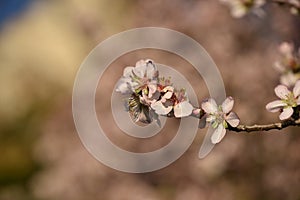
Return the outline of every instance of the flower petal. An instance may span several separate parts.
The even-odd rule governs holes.
[[[153,61],[149,59],[145,61],[146,63],[146,74],[147,78],[151,79],[155,78],[155,77],[157,73],[157,71],[156,66],[155,66]]]
[[[300,94],[300,80],[298,80],[295,84],[294,88],[293,89],[293,93],[295,95],[293,96],[297,98]]]
[[[137,62],[135,67],[133,71],[135,75],[136,75],[141,78],[144,78],[146,72],[146,68],[147,66],[145,61],[143,60],[141,60]]]
[[[211,142],[214,144],[216,144],[220,142],[223,138],[225,136],[226,130],[222,124],[219,124],[217,128],[215,130],[211,138]]]
[[[232,97],[230,96],[231,97],[227,97],[222,104],[222,109],[225,114],[229,113],[232,109],[234,104],[234,101]]]
[[[193,106],[187,101],[183,101],[185,102],[180,102],[180,103],[174,106],[174,113],[175,117],[179,118],[181,117],[185,117],[191,115],[191,114],[193,110]]]
[[[217,112],[218,108],[218,107],[214,99],[210,98],[209,99],[205,101],[201,104],[201,108],[207,113],[213,113]]]
[[[276,95],[281,99],[286,99],[286,98],[289,94],[290,92],[286,86],[284,85],[278,85],[274,90]]]
[[[239,125],[240,121],[240,120],[236,113],[232,112],[231,112],[225,117],[227,122],[233,127],[237,127]]]
[[[165,93],[163,97],[165,99],[170,99],[172,97],[173,93],[169,91],[170,92]]]
[[[155,102],[151,104],[151,108],[155,110],[155,112],[159,115],[166,115],[172,110],[172,106],[165,107],[162,103],[163,102],[158,101],[156,102]]]
[[[132,93],[132,91],[129,84],[126,80],[127,79],[121,78],[116,87],[116,92],[120,92],[122,94],[127,94]]]
[[[277,112],[282,108],[287,105],[285,104],[287,103],[282,102],[284,101],[278,100],[274,100],[276,101],[273,101],[269,103],[266,105],[266,109],[270,112]]]
[[[123,76],[126,77],[130,77],[132,74],[132,70],[133,72],[134,67],[130,66],[128,67],[126,67],[123,72]]]
[[[156,91],[157,90],[157,86],[154,84],[148,84],[149,94],[148,95],[150,99]]]
[[[279,116],[280,120],[285,120],[291,117],[293,113],[293,108],[291,107],[286,107],[288,108],[284,108],[283,111]]]

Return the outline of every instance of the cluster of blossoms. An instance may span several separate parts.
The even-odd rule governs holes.
[[[253,12],[258,14],[259,16],[263,14],[260,13],[263,13],[261,9],[259,8],[265,4],[265,0],[219,0],[223,3],[227,5],[230,9],[231,15],[236,18],[240,18],[246,15],[249,11],[253,11]]]
[[[180,118],[190,116],[194,116],[205,119],[215,130],[210,141],[215,144],[219,143],[224,136],[229,125],[233,127],[238,126],[240,120],[236,114],[231,111],[233,107],[234,101],[232,97],[228,97],[221,105],[217,105],[214,99],[211,98],[205,101],[201,104],[201,108],[194,108],[189,101],[186,91],[183,89],[177,89],[173,87],[170,79],[166,79],[163,77],[159,77],[159,73],[153,61],[148,59],[149,60],[141,60],[136,63],[135,67],[126,67],[124,70],[123,75],[119,81],[117,86],[116,91],[128,96],[125,103],[127,110],[131,115],[135,122],[150,123],[154,120],[160,125],[158,115],[167,116],[175,116],[176,118]]]
[[[281,84],[277,86],[274,90],[276,95],[280,98],[280,100],[276,100],[266,105],[266,109],[271,112],[282,112],[279,116],[279,120],[284,120],[288,119],[293,116],[293,115],[298,108],[300,104],[300,79],[299,81],[300,75],[300,48],[298,52],[294,52],[294,47],[291,43],[283,42],[279,47],[279,51],[281,55],[281,60],[276,62],[274,66],[281,73],[280,80]],[[299,118],[299,114],[294,117]],[[291,87],[292,91],[289,89]]]
[[[153,119],[160,123],[158,119],[158,115],[172,116],[173,115],[178,118],[185,117],[191,115],[194,108],[189,102],[188,97],[185,90],[183,89],[178,90],[173,87],[169,79],[161,78],[159,77],[159,73],[153,61],[148,59],[149,60],[141,60],[136,63],[135,67],[126,67],[124,70],[123,76],[118,83],[116,91],[125,94],[130,95],[126,102],[126,107],[133,117],[135,121],[139,121],[145,123],[151,123]]]

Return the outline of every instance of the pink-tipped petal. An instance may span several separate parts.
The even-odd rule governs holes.
[[[269,103],[266,105],[266,109],[270,112],[277,112],[282,108],[287,105],[285,104],[287,103],[282,102],[284,101],[278,100],[274,100],[276,101],[273,101]]]
[[[232,97],[227,97],[222,104],[222,109],[225,114],[230,112],[232,110],[234,103],[234,101]]]
[[[223,126],[222,124],[219,124],[217,128],[215,130],[211,138],[211,142],[214,144],[216,144],[220,142],[223,138],[225,136],[226,130]]]
[[[293,93],[296,98],[300,95],[300,80],[298,80],[295,84],[294,88],[293,89]]]
[[[149,96],[148,94],[149,98],[151,98],[156,91],[157,90],[157,86],[154,84],[148,84],[149,92]]]
[[[233,127],[237,127],[239,125],[240,121],[239,117],[235,114],[237,113],[231,112],[226,116],[226,121]]]
[[[293,108],[291,107],[286,107],[288,108],[284,108],[282,113],[279,115],[279,119],[281,120],[285,120],[291,117],[293,113]]]
[[[286,98],[289,94],[290,92],[286,86],[284,85],[278,85],[274,90],[276,95],[281,99],[286,99]]]
[[[165,107],[160,101],[156,101],[158,102],[155,102],[151,104],[151,108],[155,110],[155,114],[156,113],[159,115],[166,115],[172,110],[172,106]]]
[[[218,108],[218,107],[214,99],[210,98],[209,99],[205,101],[201,104],[201,108],[207,113],[213,113],[217,112]]]
[[[181,117],[185,117],[191,115],[191,114],[193,110],[193,106],[187,101],[183,101],[185,102],[182,102],[174,106],[174,113],[175,117],[179,118]]]

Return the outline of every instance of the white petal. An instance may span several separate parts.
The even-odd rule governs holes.
[[[229,113],[232,109],[234,104],[234,101],[232,97],[227,97],[222,104],[222,109],[225,114]]]
[[[278,85],[274,90],[276,95],[281,99],[285,99],[289,94],[290,92],[286,86],[284,85]]]
[[[129,86],[128,82],[123,81],[125,80],[120,80],[116,87],[116,92],[120,92],[122,94],[127,94],[132,93],[132,91],[130,87]]]
[[[300,80],[298,80],[295,84],[294,88],[293,89],[293,93],[296,98],[300,95]]]
[[[143,78],[144,78],[146,71],[146,66],[147,68],[146,63],[144,60],[141,60],[137,62],[135,67],[133,71],[138,77]]]
[[[210,98],[209,99],[201,104],[201,108],[207,113],[213,113],[217,112],[218,108],[218,107],[214,99]]]
[[[281,120],[285,120],[291,117],[293,113],[293,108],[291,107],[286,107],[288,108],[284,108],[282,113],[280,114],[279,119]]]
[[[123,72],[123,76],[126,77],[130,77],[131,74],[132,76],[132,72],[134,68],[135,67],[128,66],[130,67],[126,67]]]
[[[159,115],[166,115],[172,110],[172,106],[165,107],[160,101],[156,101],[158,102],[155,102],[151,104],[151,108],[155,110],[155,112]]]
[[[147,63],[146,66],[146,76],[151,79],[155,77],[156,73],[157,72],[156,67],[153,62],[152,60],[150,63],[148,59],[146,62]]]
[[[173,93],[172,92],[168,92],[164,94],[163,98],[166,99],[170,99],[172,97]]]
[[[226,130],[223,126],[222,124],[219,124],[217,128],[215,130],[211,138],[212,143],[215,144],[219,143],[223,138],[225,136]]]
[[[181,117],[185,117],[191,115],[191,114],[193,110],[193,106],[187,101],[183,101],[185,102],[182,102],[174,106],[174,113],[175,117],[179,118]]]
[[[266,109],[270,112],[277,112],[282,108],[287,105],[285,104],[287,103],[282,102],[284,101],[278,100],[274,100],[276,101],[273,101],[269,103],[266,105]]]
[[[226,116],[226,121],[233,127],[237,127],[239,125],[240,121],[239,117],[235,114],[237,113],[231,112]]]

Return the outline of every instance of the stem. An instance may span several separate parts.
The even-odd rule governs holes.
[[[263,131],[268,131],[273,129],[280,130],[290,126],[300,126],[300,119],[296,120],[288,120],[280,122],[270,124],[262,125],[240,125],[236,127],[228,127],[228,131],[229,130],[237,132],[242,132],[242,131],[246,132]]]

